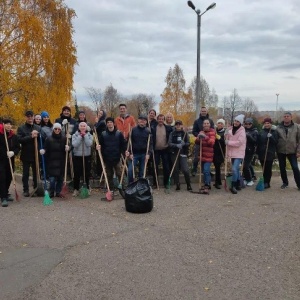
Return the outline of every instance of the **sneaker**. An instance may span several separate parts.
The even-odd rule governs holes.
[[[24,197],[29,197],[30,196],[29,191],[24,191],[23,194]]]
[[[77,197],[79,195],[79,191],[75,189],[72,195],[73,197]]]
[[[8,206],[8,202],[6,198],[4,198],[0,201],[2,202],[2,207],[7,207]]]
[[[10,202],[14,201],[14,199],[11,194],[8,194],[7,199],[7,201],[12,201]]]
[[[180,189],[180,183],[177,183],[176,186],[176,191],[179,191]]]
[[[284,183],[283,183],[281,187],[281,189],[285,189],[288,188],[288,184]]]
[[[215,183],[214,186],[216,189],[221,189],[221,184]]]
[[[252,180],[246,183],[248,184],[245,185],[249,186],[253,186],[254,184],[254,182]]]
[[[192,188],[190,184],[187,184],[187,191],[192,191]]]

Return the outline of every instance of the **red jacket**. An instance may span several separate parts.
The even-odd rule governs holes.
[[[204,132],[206,136],[204,139],[201,139],[202,143],[202,156],[201,161],[204,162],[212,162],[213,160],[214,151],[215,137],[216,134],[214,129],[210,127],[209,131],[204,131]],[[198,137],[197,137],[195,141],[196,144],[200,144],[200,141]],[[200,159],[200,152],[199,154],[199,161]]]

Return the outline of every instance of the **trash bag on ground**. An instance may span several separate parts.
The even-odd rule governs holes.
[[[136,181],[128,185],[126,189],[125,190],[125,205],[126,211],[133,213],[146,213],[151,211],[153,207],[153,200],[152,189],[147,178],[141,178]]]

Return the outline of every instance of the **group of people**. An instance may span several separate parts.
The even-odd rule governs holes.
[[[24,124],[18,127],[16,134],[12,131],[12,121],[5,118],[0,126],[0,194],[2,206],[6,207],[13,198],[9,191],[12,179],[12,169],[14,169],[14,158],[21,150],[23,196],[28,197],[35,194],[29,194],[29,175],[32,168],[34,192],[38,183],[36,164],[41,164],[40,160],[41,156],[46,163],[40,167],[45,169],[50,185],[50,197],[63,197],[62,188],[66,175],[66,165],[74,183],[73,197],[79,194],[81,178],[85,181],[89,194],[91,189],[89,182],[93,149],[97,151],[104,164],[98,159],[97,164],[98,174],[106,172],[110,190],[114,187],[114,176],[121,180],[122,169],[126,169],[129,185],[137,177],[153,176],[153,188],[157,188],[160,169],[162,169],[164,187],[168,188],[171,174],[177,191],[181,189],[179,177],[180,170],[184,175],[187,190],[192,191],[188,158],[190,147],[190,136],[181,120],[174,120],[172,113],[157,115],[155,110],[151,109],[147,115],[140,115],[137,120],[127,112],[127,104],[119,104],[119,117],[107,117],[105,110],[100,110],[93,124],[88,123],[84,111],[79,111],[78,120],[72,118],[70,107],[64,106],[59,116],[52,125],[48,112],[44,111],[35,116],[33,111],[26,111]],[[285,112],[282,121],[276,128],[269,117],[263,120],[263,128],[260,132],[254,127],[252,118],[244,119],[244,115],[237,115],[230,126],[225,126],[225,119],[217,119],[216,126],[209,116],[207,108],[202,107],[199,118],[194,121],[192,132],[195,138],[192,176],[196,175],[199,163],[203,178],[201,193],[208,194],[212,184],[211,171],[212,163],[215,168],[214,188],[220,189],[222,184],[221,177],[221,166],[230,162],[227,172],[232,175],[230,190],[235,195],[241,188],[241,182],[248,186],[252,186],[254,173],[251,162],[256,153],[263,169],[264,188],[270,188],[273,162],[277,154],[282,182],[282,189],[287,188],[289,184],[286,169],[286,158],[290,162],[297,187],[300,189],[300,174],[297,159],[300,155],[300,127],[292,121],[291,112]]]

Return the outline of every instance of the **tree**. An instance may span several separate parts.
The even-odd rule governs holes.
[[[142,114],[147,115],[150,109],[155,107],[156,103],[153,95],[149,95],[141,93],[136,95],[133,95],[129,101],[127,101],[127,106],[128,110],[131,114],[137,118],[138,116]]]
[[[242,111],[245,113],[245,117],[253,117],[254,114],[258,111],[258,107],[257,106],[252,99],[248,98],[247,98],[243,101],[242,106]]]
[[[120,99],[120,96],[115,88],[114,88],[111,83],[109,86],[107,86],[104,92],[103,99],[103,107],[107,114],[107,116],[115,117],[116,115],[116,109]]]
[[[35,112],[46,110],[51,114],[59,114],[61,107],[71,101],[71,94],[73,86],[74,67],[77,62],[75,45],[72,39],[73,30],[72,20],[75,16],[74,10],[68,8],[62,1],[50,0],[1,0],[0,5],[0,76],[0,114],[13,118],[19,123],[23,118],[24,110],[31,109]]]
[[[101,89],[99,89],[92,87],[88,87],[90,88],[85,88],[94,106],[94,109],[96,112],[98,116],[98,113],[101,108],[103,100],[103,97]]]
[[[243,102],[241,98],[238,93],[237,89],[234,89],[232,93],[229,97],[224,97],[223,100],[223,104],[224,116],[225,120],[229,120],[229,121],[232,125],[234,118],[234,117],[239,110],[241,110]]]

